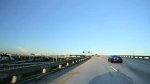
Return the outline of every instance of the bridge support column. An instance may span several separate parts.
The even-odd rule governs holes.
[[[69,66],[69,63],[66,63],[66,66]]]
[[[43,75],[44,74],[46,73],[46,69],[44,68],[42,71]]]
[[[62,67],[62,65],[59,65],[59,69],[63,68]]]
[[[76,60],[76,64],[78,61],[79,60]]]
[[[11,84],[12,82],[12,84],[16,84],[17,78],[17,76],[12,76]]]
[[[74,61],[72,61],[72,64],[74,64]]]

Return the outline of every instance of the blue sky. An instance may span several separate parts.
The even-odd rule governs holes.
[[[149,45],[150,41],[150,0],[0,0],[0,51],[14,52],[19,53],[30,53],[32,52],[37,53],[60,54],[80,54],[84,51],[91,51],[94,55],[94,53],[103,54],[137,54],[150,55],[150,49]]]

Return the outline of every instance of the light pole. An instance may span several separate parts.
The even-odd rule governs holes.
[[[134,50],[133,52],[133,57],[134,55]]]

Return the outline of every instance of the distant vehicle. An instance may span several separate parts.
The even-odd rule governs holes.
[[[108,62],[115,63],[123,63],[123,59],[119,56],[118,55],[115,55],[108,57]]]

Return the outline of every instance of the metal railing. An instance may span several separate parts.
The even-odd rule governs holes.
[[[91,58],[89,57],[77,57],[73,58],[69,58],[65,60],[52,62],[39,62],[29,63],[25,64],[27,63],[21,64],[8,64],[8,66],[3,68],[4,69],[0,70],[0,74],[1,73],[5,74],[7,74],[7,78],[5,75],[3,78],[2,74],[1,75],[0,83],[13,83],[22,82],[34,79],[35,78],[43,76],[47,74],[48,73],[55,72],[60,70],[74,65],[80,63],[89,59]],[[12,80],[10,81],[7,80]],[[18,73],[19,72],[21,73]]]
[[[133,55],[120,55],[120,57],[125,58],[138,59],[150,60],[150,56],[145,56]]]

